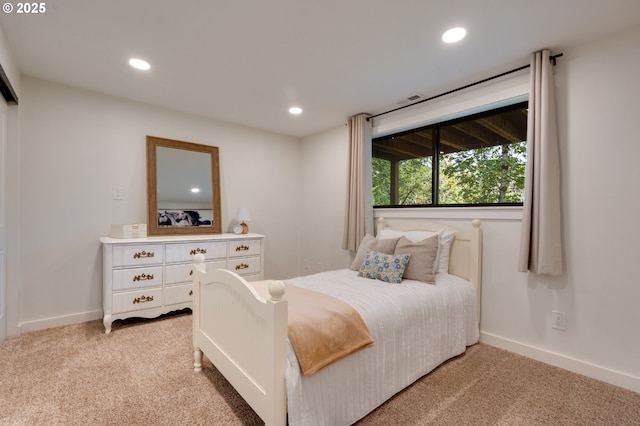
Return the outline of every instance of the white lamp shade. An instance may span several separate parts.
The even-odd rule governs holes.
[[[244,207],[240,208],[239,208],[236,216],[236,220],[239,222],[246,222],[251,221],[251,218],[248,209]]]

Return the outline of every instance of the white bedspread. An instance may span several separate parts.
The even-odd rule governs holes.
[[[472,284],[454,275],[438,275],[435,285],[408,280],[396,285],[359,277],[356,272],[345,269],[296,278],[285,282],[327,294],[348,302],[359,312],[366,323],[374,340],[373,346],[342,359],[321,370],[312,376],[303,378],[293,349],[289,343],[288,366],[286,375],[289,424],[294,426],[303,425],[349,425],[363,417],[395,394],[435,368],[444,361],[465,351],[466,347],[478,342],[479,332],[476,316],[476,291]]]

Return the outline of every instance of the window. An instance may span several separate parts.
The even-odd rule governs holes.
[[[518,205],[523,202],[526,159],[527,102],[517,104],[416,129],[373,139],[372,160],[373,202],[375,207],[403,206],[470,205]]]

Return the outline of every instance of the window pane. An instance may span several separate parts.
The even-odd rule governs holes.
[[[373,159],[372,163],[373,201],[373,206],[398,205],[423,205],[432,203],[432,175],[433,133],[432,128],[425,128],[373,139]]]
[[[439,204],[523,203],[526,156],[526,135],[527,111],[525,107],[478,117],[472,120],[460,121],[440,127],[441,152],[439,167]]]
[[[390,205],[390,161],[383,159],[374,157],[372,164],[373,201],[373,205]]]
[[[410,159],[399,162],[399,184],[397,205],[424,205],[432,203],[432,157],[424,157],[420,158]]]

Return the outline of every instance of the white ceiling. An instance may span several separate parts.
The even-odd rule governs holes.
[[[396,107],[396,102],[418,93],[428,97],[528,63],[530,52],[548,47],[554,53],[640,24],[640,0],[170,0],[47,0],[45,14],[0,13],[0,22],[22,74],[134,100],[289,135],[300,137],[340,125],[350,116],[362,112],[376,113]],[[465,26],[468,36],[458,45],[445,45],[439,40],[443,31],[453,26]],[[126,63],[130,57],[139,57],[151,62],[152,70],[145,72],[134,70]],[[301,116],[289,116],[287,109],[296,104],[305,110]]]

